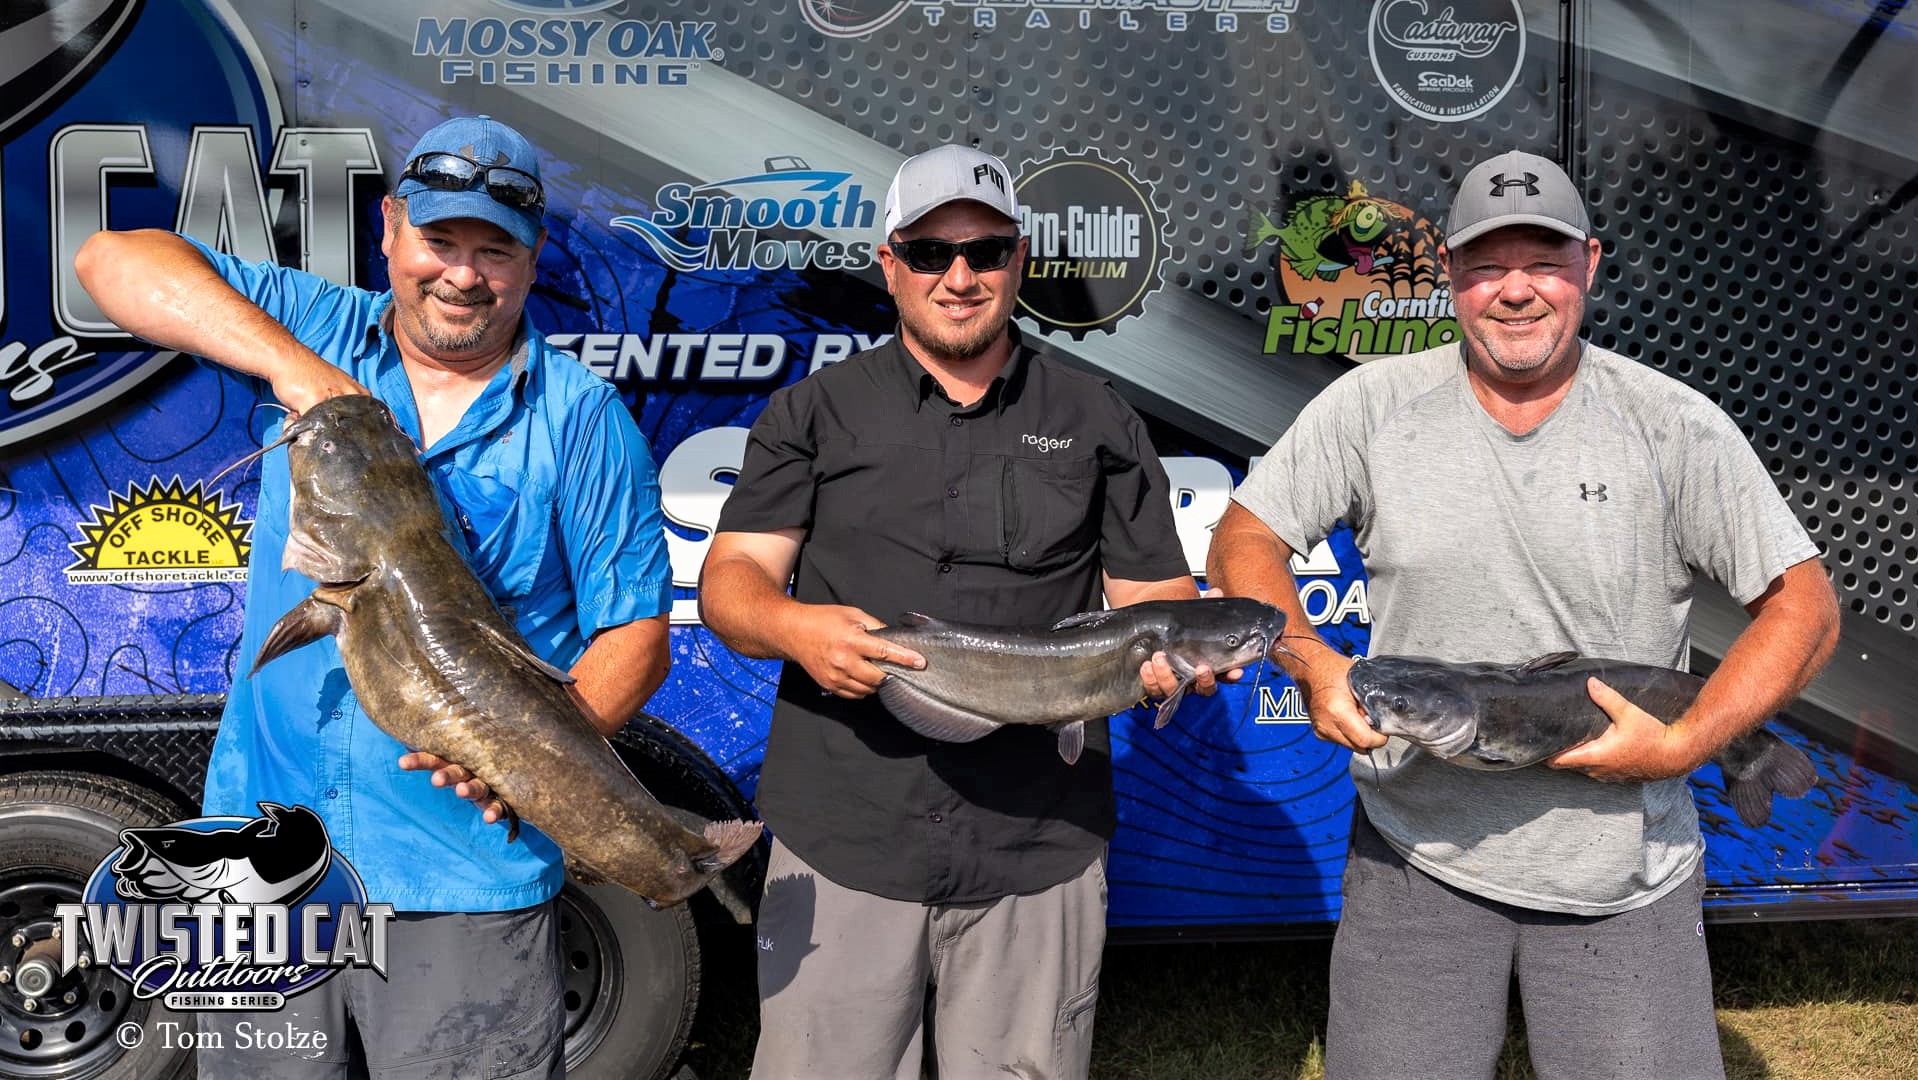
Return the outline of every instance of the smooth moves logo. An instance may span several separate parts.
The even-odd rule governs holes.
[[[1374,73],[1391,97],[1415,116],[1438,122],[1462,121],[1481,115],[1499,103],[1517,79],[1525,56],[1524,17],[1516,0],[1375,0],[1368,27],[1368,46]]]
[[[322,820],[308,807],[260,803],[261,817],[206,817],[159,827],[123,829],[120,844],[94,871],[79,903],[58,904],[58,970],[32,972],[50,983],[78,968],[106,965],[129,984],[135,999],[159,999],[167,1009],[271,1011],[348,967],[366,967],[385,977],[392,907],[368,903],[363,883],[346,859],[333,850]],[[51,951],[37,961],[50,967]]]
[[[1343,356],[1356,361],[1422,350],[1459,339],[1455,308],[1436,258],[1440,237],[1434,223],[1400,204],[1372,195],[1360,181],[1351,181],[1342,192],[1307,191],[1289,195],[1270,215],[1255,208],[1247,228],[1247,251],[1270,249],[1279,296],[1268,312],[1263,352]]]
[[[653,212],[647,216],[628,215],[611,218],[610,225],[637,234],[670,269],[686,272],[709,270],[859,270],[872,266],[879,207],[848,172],[811,169],[800,158],[769,158],[765,172],[701,184],[674,183],[658,188]],[[821,235],[846,231],[868,239],[836,239]]]
[[[1035,321],[1043,334],[1065,333],[1077,339],[1096,329],[1110,334],[1121,320],[1141,313],[1146,297],[1159,288],[1166,253],[1165,216],[1154,201],[1150,187],[1135,177],[1124,163],[1108,161],[1096,154],[1061,154],[1023,172],[1015,185],[1021,209],[1021,230],[1029,243],[1018,299],[1018,312]]]

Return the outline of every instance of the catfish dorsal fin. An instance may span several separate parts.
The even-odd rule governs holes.
[[[1519,674],[1532,674],[1557,668],[1580,658],[1581,654],[1576,651],[1559,651],[1538,656],[1519,666],[1518,670]]]
[[[1072,628],[1079,628],[1097,625],[1114,616],[1115,612],[1109,608],[1095,611],[1084,612],[1066,617],[1052,625],[1050,629],[1054,631]]]
[[[507,652],[539,672],[564,685],[570,685],[576,681],[573,676],[542,659],[527,645],[515,635],[506,633],[482,620],[476,620],[474,625]]]

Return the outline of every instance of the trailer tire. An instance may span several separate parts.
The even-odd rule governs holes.
[[[116,778],[73,772],[39,771],[0,776],[0,966],[15,967],[23,948],[11,944],[17,933],[33,940],[45,937],[54,920],[54,904],[79,901],[85,884],[99,863],[118,845],[121,828],[167,824],[186,816],[186,810],[146,788]],[[14,979],[0,986],[0,1075],[25,1078],[56,1075],[63,1080],[179,1080],[194,1073],[193,1053],[156,1036],[156,1024],[166,1019],[192,1028],[193,1018],[132,997],[126,982],[102,965],[68,973],[30,1010]],[[123,1049],[115,1039],[118,1028],[127,1023],[141,1024],[146,1036],[135,1049]],[[73,1002],[62,1001],[65,991],[76,996]]]
[[[687,904],[655,910],[629,891],[614,885],[583,886],[569,880],[560,897],[562,964],[565,980],[566,1034],[565,1052],[568,1080],[662,1080],[672,1074],[691,1030],[701,989],[701,958],[698,928]]]

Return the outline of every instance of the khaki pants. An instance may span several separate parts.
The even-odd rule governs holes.
[[[1105,928],[1106,885],[1103,857],[1068,882],[1034,894],[968,904],[927,904],[893,900],[838,886],[775,842],[757,927],[761,1028],[752,1074],[755,1080],[919,1080],[926,1044],[932,1044],[939,1080],[1083,1080],[1087,1076]]]

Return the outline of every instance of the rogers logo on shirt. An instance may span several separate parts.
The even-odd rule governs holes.
[[[1025,434],[1021,436],[1021,443],[1038,447],[1043,452],[1048,452],[1068,448],[1074,440],[1070,437],[1062,439],[1042,435],[1030,434]]]

